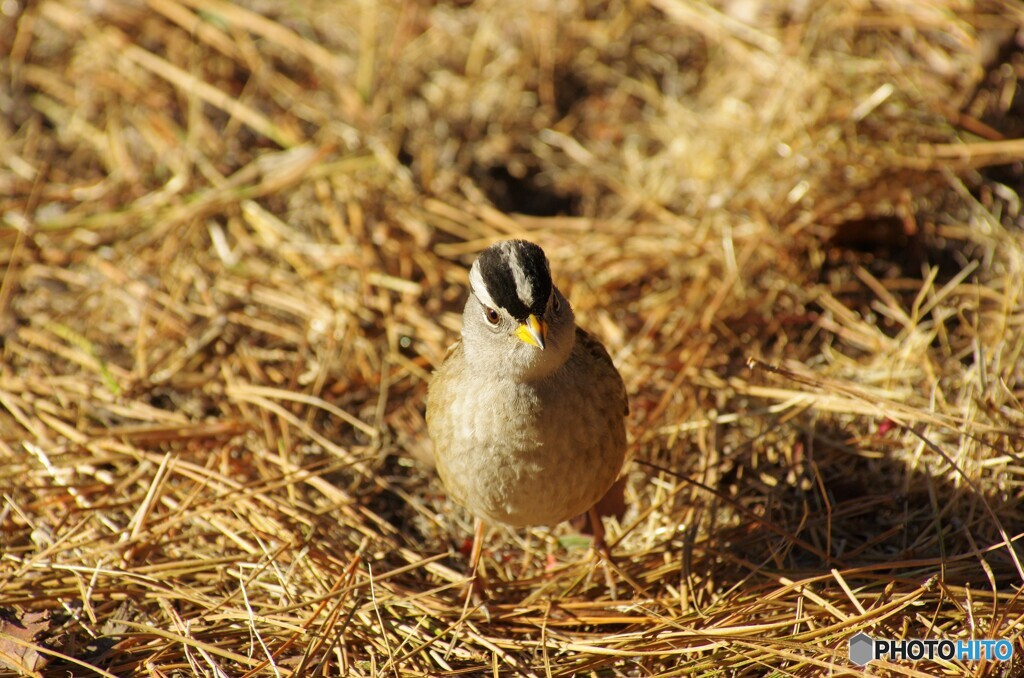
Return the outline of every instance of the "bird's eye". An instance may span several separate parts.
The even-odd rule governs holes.
[[[559,299],[557,295],[553,293],[552,296],[552,301],[551,303],[553,312],[558,312],[560,309],[560,303]]]
[[[497,311],[490,307],[484,306],[484,313],[485,317],[490,324],[495,325],[499,323],[500,317]]]

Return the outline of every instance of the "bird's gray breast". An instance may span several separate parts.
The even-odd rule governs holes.
[[[598,500],[618,476],[625,448],[624,423],[619,400],[603,390],[601,378],[571,361],[558,372],[547,379],[529,383],[485,379],[463,390],[459,398],[464,406],[454,408],[455,445],[442,471],[457,500],[483,519],[515,526],[555,524],[584,512]]]

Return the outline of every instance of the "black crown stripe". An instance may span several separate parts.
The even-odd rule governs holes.
[[[494,303],[505,310],[517,321],[522,322],[531,314],[542,317],[552,290],[552,283],[549,268],[543,250],[538,246],[527,241],[515,240],[507,244],[499,243],[491,246],[480,255],[478,262],[482,279]],[[515,247],[518,251],[518,259],[525,276],[531,283],[533,290],[533,304],[529,307],[521,300],[516,290],[514,277],[508,262],[502,252],[501,247]]]

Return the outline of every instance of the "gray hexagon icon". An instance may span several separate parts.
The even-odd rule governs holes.
[[[875,659],[874,652],[874,640],[864,632],[859,632],[849,639],[849,657],[851,661],[860,666],[866,666],[871,660]]]

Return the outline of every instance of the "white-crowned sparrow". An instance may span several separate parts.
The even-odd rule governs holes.
[[[629,407],[623,382],[602,343],[575,325],[574,314],[567,300],[552,282],[548,261],[541,247],[521,239],[495,243],[479,255],[469,274],[471,291],[463,313],[462,340],[451,347],[430,383],[426,414],[438,472],[451,497],[478,518],[477,543],[482,530],[480,520],[514,526],[553,525],[590,510],[616,480],[623,466],[626,449],[625,419]],[[475,542],[473,560],[474,569],[480,546]]]

